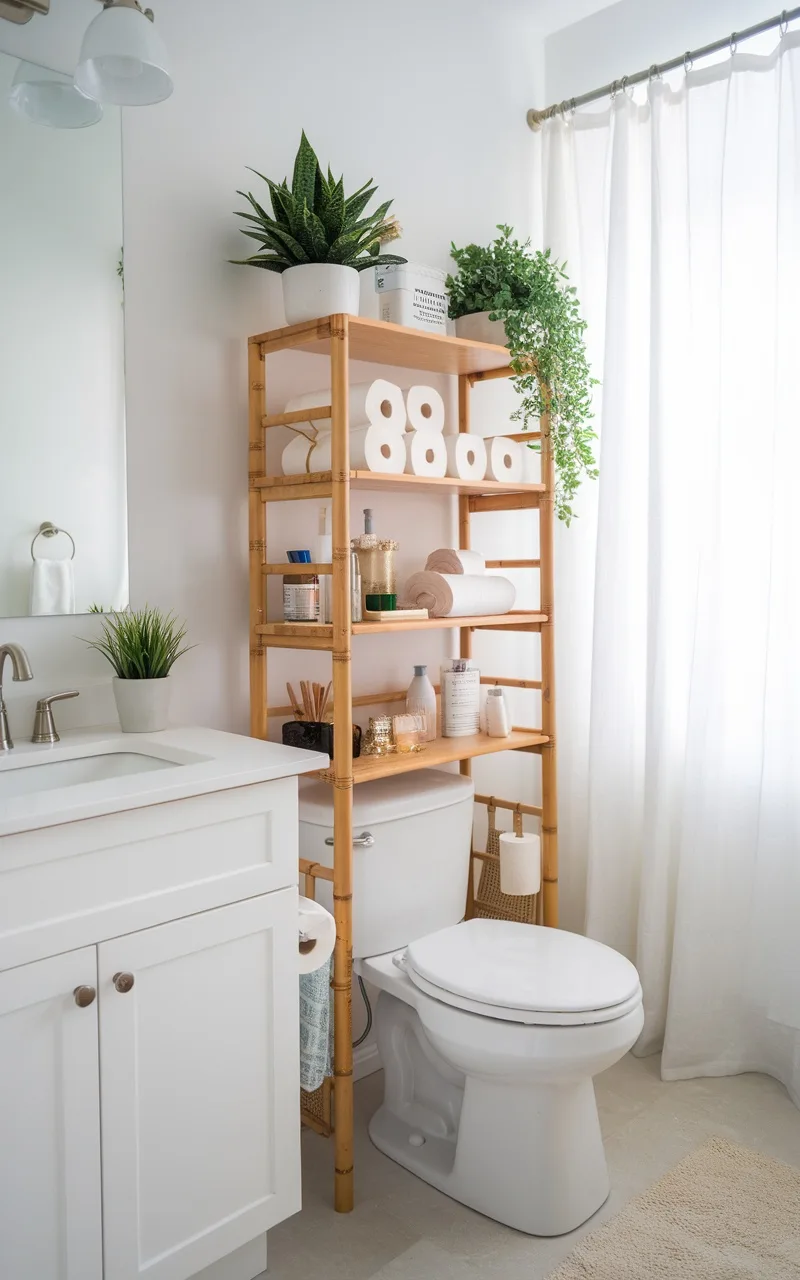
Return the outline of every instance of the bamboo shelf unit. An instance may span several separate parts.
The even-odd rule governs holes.
[[[353,786],[361,782],[458,761],[463,774],[469,774],[474,757],[509,750],[539,754],[542,773],[542,807],[478,795],[475,802],[514,811],[516,824],[524,813],[540,819],[543,881],[538,918],[551,927],[558,923],[558,878],[553,605],[554,466],[547,413],[542,417],[540,433],[525,433],[511,438],[541,441],[541,483],[511,485],[488,480],[478,482],[352,471],[349,462],[349,397],[351,359],[458,377],[459,432],[470,430],[470,391],[476,383],[509,376],[508,349],[345,315],[335,315],[251,337],[248,343],[249,415],[249,530],[251,734],[266,740],[269,716],[291,716],[291,708],[267,706],[267,656],[271,647],[331,652],[334,707],[334,761],[319,777],[332,785],[334,820],[334,869],[300,861],[308,894],[313,897],[315,879],[332,881],[337,936],[334,954],[334,1068],[333,1081],[335,1164],[334,1202],[337,1212],[353,1209],[353,1060],[351,1007],[353,850],[352,813]],[[487,561],[487,567],[538,569],[540,584],[539,609],[489,616],[432,619],[414,622],[350,623],[350,589],[351,490],[438,495],[458,498],[459,547],[469,549],[472,513],[533,509],[539,515],[539,558]],[[353,635],[459,628],[461,657],[471,657],[473,631],[487,629],[539,634],[541,650],[541,679],[481,676],[481,683],[541,691],[541,727],[515,727],[507,740],[478,736],[436,740],[423,754],[352,758],[353,707],[402,701],[405,691],[352,696],[351,645]],[[289,572],[289,565],[270,563],[267,557],[267,510],[273,502],[327,499],[332,501],[332,564],[303,565],[303,572],[332,574],[332,625],[271,622],[266,617],[266,586],[270,576]],[[266,414],[266,357],[291,349],[329,356],[332,405],[293,413]],[[273,427],[331,417],[332,470],[296,476],[269,476],[265,470],[265,431]],[[497,855],[473,850],[473,857],[485,864]],[[471,874],[466,914],[475,912]],[[331,1089],[328,1081],[323,1091],[329,1106]]]

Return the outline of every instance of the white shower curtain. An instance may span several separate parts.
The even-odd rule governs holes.
[[[662,1049],[665,1079],[761,1070],[782,1079],[800,1105],[800,35],[789,35],[769,58],[743,52],[667,83],[653,79],[643,102],[620,92],[601,114],[579,113],[549,122],[542,132],[546,243],[564,258],[584,304],[598,388],[600,482],[586,488],[578,520],[558,538],[560,810],[567,923],[626,952],[640,967],[647,1017],[639,1051]]]

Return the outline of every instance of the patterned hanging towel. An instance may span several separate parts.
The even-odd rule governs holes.
[[[332,957],[322,967],[309,973],[301,975],[299,979],[300,1011],[300,1083],[303,1090],[311,1092],[319,1088],[331,1073],[333,1028],[331,978],[333,961]]]

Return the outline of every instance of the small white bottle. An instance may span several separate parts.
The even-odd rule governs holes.
[[[487,736],[498,737],[507,737],[510,733],[510,724],[506,702],[502,688],[498,687],[491,687],[488,691],[486,707]]]
[[[411,713],[425,712],[426,724],[425,741],[434,741],[437,736],[437,713],[436,694],[433,686],[427,674],[427,665],[415,665],[413,678],[406,695],[406,712]]]

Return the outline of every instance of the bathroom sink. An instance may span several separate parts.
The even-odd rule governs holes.
[[[141,808],[286,778],[325,767],[329,759],[320,753],[202,728],[178,728],[151,734],[125,734],[113,728],[66,731],[57,744],[34,744],[18,734],[15,749],[0,753],[0,846],[3,837]]]
[[[124,751],[116,751],[42,763],[25,763],[0,773],[0,799],[12,798],[67,787],[167,769],[180,768],[180,763],[151,755]]]

